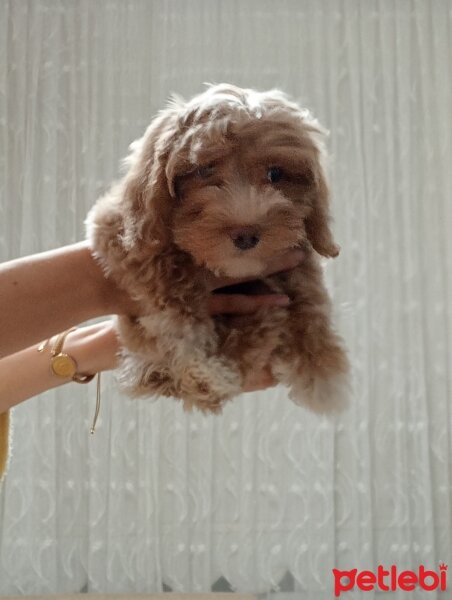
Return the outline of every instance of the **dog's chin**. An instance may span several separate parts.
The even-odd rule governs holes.
[[[254,278],[260,276],[264,271],[266,266],[265,261],[261,258],[255,257],[253,258],[249,257],[245,258],[239,257],[234,257],[220,262],[210,263],[205,261],[205,267],[211,271],[217,276],[236,278]]]

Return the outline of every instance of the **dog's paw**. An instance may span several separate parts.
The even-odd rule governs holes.
[[[338,413],[344,410],[348,405],[351,394],[351,390],[350,377],[348,373],[337,373],[332,375],[322,376],[315,375],[308,377],[302,375],[291,381],[291,387],[289,395],[292,401],[299,405],[302,405],[319,414]]]
[[[350,364],[341,339],[336,335],[332,335],[319,343],[318,339],[300,355],[293,369],[289,382],[291,388],[290,397],[295,403],[305,405],[313,411],[321,414],[339,412],[346,407],[351,394],[350,375]]]
[[[341,247],[337,244],[333,243],[329,246],[328,246],[326,250],[328,254],[329,257],[335,258],[340,255]]]

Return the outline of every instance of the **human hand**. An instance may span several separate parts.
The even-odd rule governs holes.
[[[108,320],[96,324],[76,329],[67,336],[64,350],[76,359],[79,373],[88,374],[115,369],[118,363],[118,353],[120,346],[115,320]],[[253,371],[245,375],[243,383],[243,392],[249,392],[262,390],[275,385],[276,381],[272,375],[270,367],[266,366],[260,371]]]
[[[290,301],[288,296],[279,294],[248,295],[244,294],[226,294],[216,293],[210,295],[209,304],[209,311],[211,315],[220,314],[232,314],[241,315],[254,313],[259,308],[265,306],[288,306]],[[300,264],[305,256],[304,252],[300,249],[287,251],[287,252],[270,260],[265,271],[261,274],[259,278],[265,277],[275,273],[289,270]],[[256,277],[240,278],[215,277],[212,273],[208,280],[208,288],[212,292],[223,287],[245,282],[256,279]]]
[[[259,308],[265,306],[287,306],[290,300],[286,295],[274,294],[252,295],[211,293],[209,301],[209,311],[211,315],[222,314],[242,315],[254,313]],[[107,321],[102,324],[94,325],[90,331],[85,333],[85,342],[90,350],[91,361],[101,364],[99,370],[114,369],[117,363],[117,354],[119,347],[117,333],[113,321]],[[292,269],[302,262],[305,255],[301,249],[292,250],[270,260],[265,271],[260,276],[264,277],[276,273]],[[248,392],[262,390],[275,385],[276,381],[272,374],[271,368],[268,363],[262,370],[250,372],[244,376],[243,392]],[[208,281],[208,289],[212,292],[223,287],[245,282],[254,278],[226,278],[215,277],[212,273]],[[85,372],[96,372],[88,370]]]
[[[219,277],[209,274],[207,284],[211,295],[209,299],[209,313],[213,315],[218,314],[232,314],[241,315],[254,313],[259,308],[265,306],[288,306],[289,299],[286,295],[276,294],[250,295],[242,294],[225,294],[213,292],[224,287],[256,279],[256,277],[235,278]],[[140,305],[132,300],[126,292],[117,288],[114,281],[104,278],[104,294],[105,314],[123,314],[136,315],[140,313]],[[301,263],[306,254],[300,249],[292,249],[281,255],[270,259],[265,270],[260,276],[260,278],[276,273],[289,270]]]

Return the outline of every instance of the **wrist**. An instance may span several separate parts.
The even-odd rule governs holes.
[[[114,325],[112,321],[109,321],[76,329],[67,335],[64,342],[62,352],[72,358],[76,362],[77,375],[93,375],[101,371],[115,369],[117,361],[116,354],[118,350],[118,342]],[[49,348],[52,348],[55,343],[57,335],[49,339]]]
[[[117,354],[119,346],[116,330],[112,321],[105,322],[77,329],[68,336],[65,351],[76,359],[79,374],[94,374],[101,371],[115,369],[117,362]]]

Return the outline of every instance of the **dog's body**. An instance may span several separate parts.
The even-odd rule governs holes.
[[[338,255],[329,227],[328,191],[323,166],[322,131],[312,117],[277,91],[260,93],[227,85],[214,86],[187,103],[177,100],[154,120],[141,140],[134,144],[127,175],[92,210],[88,218],[88,233],[95,256],[99,259],[107,274],[138,301],[143,317],[119,317],[123,348],[120,380],[130,395],[163,395],[181,398],[186,408],[196,407],[218,413],[225,401],[240,393],[244,374],[264,367],[270,358],[273,375],[290,388],[291,399],[324,413],[342,404],[347,387],[348,361],[341,341],[331,327],[329,302],[318,257]],[[208,314],[208,272],[238,278],[255,278],[253,286],[288,295],[292,301],[288,308],[261,308],[253,315],[233,319],[226,315],[213,318]],[[260,279],[269,258],[296,246],[304,249],[307,258],[293,270]]]

